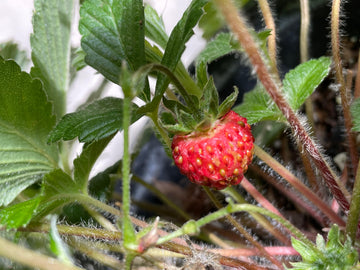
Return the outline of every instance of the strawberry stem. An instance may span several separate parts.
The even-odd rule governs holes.
[[[281,176],[290,184],[308,199],[334,222],[341,226],[345,225],[345,223],[336,213],[311,190],[306,186],[294,175],[276,160],[270,155],[263,150],[261,148],[254,144],[254,154],[263,161]]]
[[[228,213],[225,217],[246,239],[248,241],[261,253],[270,261],[280,269],[284,269],[280,262],[274,257],[269,254],[262,245],[251,236],[242,225],[241,225],[229,214]],[[204,189],[208,196],[217,208],[220,209],[222,208],[222,205],[213,193],[208,187],[203,186]]]

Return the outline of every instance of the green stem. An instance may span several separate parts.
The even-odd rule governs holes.
[[[359,219],[360,215],[360,165],[358,165],[355,182],[353,190],[349,213],[348,216],[346,227],[346,232],[354,243],[354,240],[355,242]]]
[[[286,245],[291,245],[291,243],[288,238],[287,235],[279,230],[267,219],[263,216],[257,213],[251,213],[251,215],[256,221],[259,224],[275,237],[281,242],[285,244]],[[237,203],[242,204],[246,204],[247,202],[233,187],[229,187],[221,191],[224,194],[226,194],[232,197]]]
[[[280,269],[284,269],[283,268],[281,264],[275,257],[271,256],[259,242],[255,240],[253,236],[245,230],[246,229],[229,214],[227,216],[226,214],[226,219],[230,222],[232,226],[238,230],[245,238],[250,243],[259,251],[259,254],[261,254],[266,257],[266,258]],[[208,187],[204,187],[204,189],[208,196],[219,210],[222,206],[218,199],[217,199],[213,193]]]
[[[131,122],[131,98],[125,96],[123,102],[123,149],[122,172],[122,220],[122,227],[124,242],[124,247],[130,249],[134,248],[136,238],[135,231],[132,224],[130,216],[130,202],[131,198],[130,187],[130,164],[129,141],[129,129]]]
[[[204,226],[209,223],[222,218],[230,214],[237,212],[241,212],[258,213],[271,218],[278,222],[288,229],[292,234],[307,245],[315,250],[316,246],[299,230],[288,221],[284,218],[280,217],[272,212],[260,207],[249,204],[229,204],[229,205],[214,212],[196,221],[190,221],[184,225],[179,229],[173,232],[158,239],[157,244],[162,244],[180,236],[187,234],[187,224],[190,223],[198,228]]]

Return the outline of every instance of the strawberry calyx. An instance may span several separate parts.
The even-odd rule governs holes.
[[[195,131],[200,132],[205,132],[212,128],[214,123],[228,112],[234,104],[238,95],[238,91],[236,87],[234,88],[234,92],[230,95],[219,105],[219,98],[218,93],[212,78],[210,77],[203,90],[203,94],[200,100],[195,96],[189,95],[184,99],[189,102],[185,105],[178,101],[168,99],[163,96],[163,103],[168,110],[161,113],[159,121],[165,129],[169,131],[170,134],[188,134]]]

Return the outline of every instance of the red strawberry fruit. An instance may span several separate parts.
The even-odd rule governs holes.
[[[185,135],[175,135],[172,142],[172,153],[175,163],[182,173],[188,177],[193,182],[202,185],[208,186],[219,190],[231,185],[235,185],[240,183],[248,167],[252,160],[254,139],[252,135],[250,126],[247,122],[246,118],[242,117],[233,111],[230,111],[222,117],[214,122],[207,131],[194,131]]]

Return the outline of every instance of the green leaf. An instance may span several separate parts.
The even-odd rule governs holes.
[[[31,71],[31,75],[35,78],[39,78],[43,83],[44,87],[48,94],[50,100],[54,101],[54,107],[57,117],[61,117],[65,112],[66,93],[68,89],[70,77],[70,37],[74,6],[74,0],[34,0],[35,9],[33,17],[33,26],[34,32],[31,36],[32,58],[34,65]]]
[[[233,108],[234,111],[247,119],[249,124],[253,124],[260,121],[264,120],[285,121],[285,120],[281,112],[272,101],[270,97],[265,90],[261,84],[258,84],[253,90],[245,94],[244,97],[243,103]]]
[[[207,43],[206,47],[204,49],[199,55],[196,60],[197,65],[202,62],[209,63],[215,60],[220,57],[235,51],[239,49],[239,44],[233,38],[232,34],[228,33],[221,33],[215,37],[215,39]]]
[[[52,216],[50,222],[50,234],[49,232],[50,238],[50,247],[51,251],[55,254],[58,259],[68,265],[73,265],[69,249],[68,248],[63,241],[60,236],[56,226],[57,218],[56,216]]]
[[[5,61],[0,58],[0,100],[1,104],[0,109],[0,206],[9,204],[21,191],[39,180],[47,173],[58,166],[58,154],[56,146],[50,146],[46,144],[46,140],[49,133],[55,123],[55,118],[52,113],[52,104],[48,101],[40,81],[31,79],[29,75],[21,71],[18,65],[12,61]]]
[[[145,62],[144,23],[145,23],[143,0],[113,0],[112,7],[112,11],[119,35],[120,41],[124,50],[125,58],[127,62],[133,71],[137,70],[141,66],[146,63]]]
[[[360,98],[357,98],[351,105],[351,112],[353,119],[353,130],[359,132],[360,130]]]
[[[114,136],[110,136],[103,139],[85,145],[81,155],[74,160],[74,178],[75,182],[78,187],[83,193],[87,193],[87,187],[90,173],[96,161],[105,148]]]
[[[81,45],[86,54],[85,58],[85,62],[97,70],[111,81],[117,84],[119,83],[119,75],[121,71],[122,63],[125,59],[133,71],[145,63],[144,32],[144,18],[142,1],[118,0],[87,0],[82,5],[80,9],[80,15],[79,30],[82,36]]]
[[[25,226],[31,221],[32,217],[36,210],[40,202],[40,197],[35,197],[37,198],[32,199],[16,204],[7,207],[1,210],[0,211],[0,224],[4,225],[7,229],[14,229]]]
[[[157,43],[160,47],[164,49],[165,48],[168,41],[168,36],[166,33],[164,25],[162,18],[160,18],[155,9],[153,9],[150,5],[146,5],[145,8],[145,35],[153,41]]]
[[[79,111],[65,115],[50,134],[48,140],[50,142],[55,142],[61,139],[66,140],[71,140],[77,137],[82,142],[89,142],[107,137],[122,129],[123,100],[119,98],[109,97],[95,101]],[[132,123],[139,119],[140,115],[134,113],[132,117]],[[135,104],[132,104],[133,108],[132,111],[136,111],[137,107]]]
[[[126,59],[124,49],[119,37],[121,35],[118,31],[117,26],[112,9],[112,0],[87,0],[81,5],[80,12],[79,30],[82,36],[81,45],[86,54],[85,58],[85,62],[94,68],[111,81],[117,84],[119,83],[119,76],[121,69],[122,61]]]
[[[288,72],[285,76],[283,83],[283,90],[286,98],[290,105],[293,110],[298,110],[305,101],[315,90],[328,74],[330,70],[331,59],[328,57],[322,57],[318,59],[313,59],[299,65],[294,69]]]
[[[174,71],[185,49],[185,45],[186,43],[194,33],[192,29],[194,28],[199,20],[203,13],[203,9],[204,5],[209,1],[207,0],[193,0],[190,5],[186,10],[180,20],[171,32],[161,63],[167,67],[172,71]],[[155,92],[156,95],[162,95],[167,87],[170,81],[164,74],[159,74],[157,81]]]

